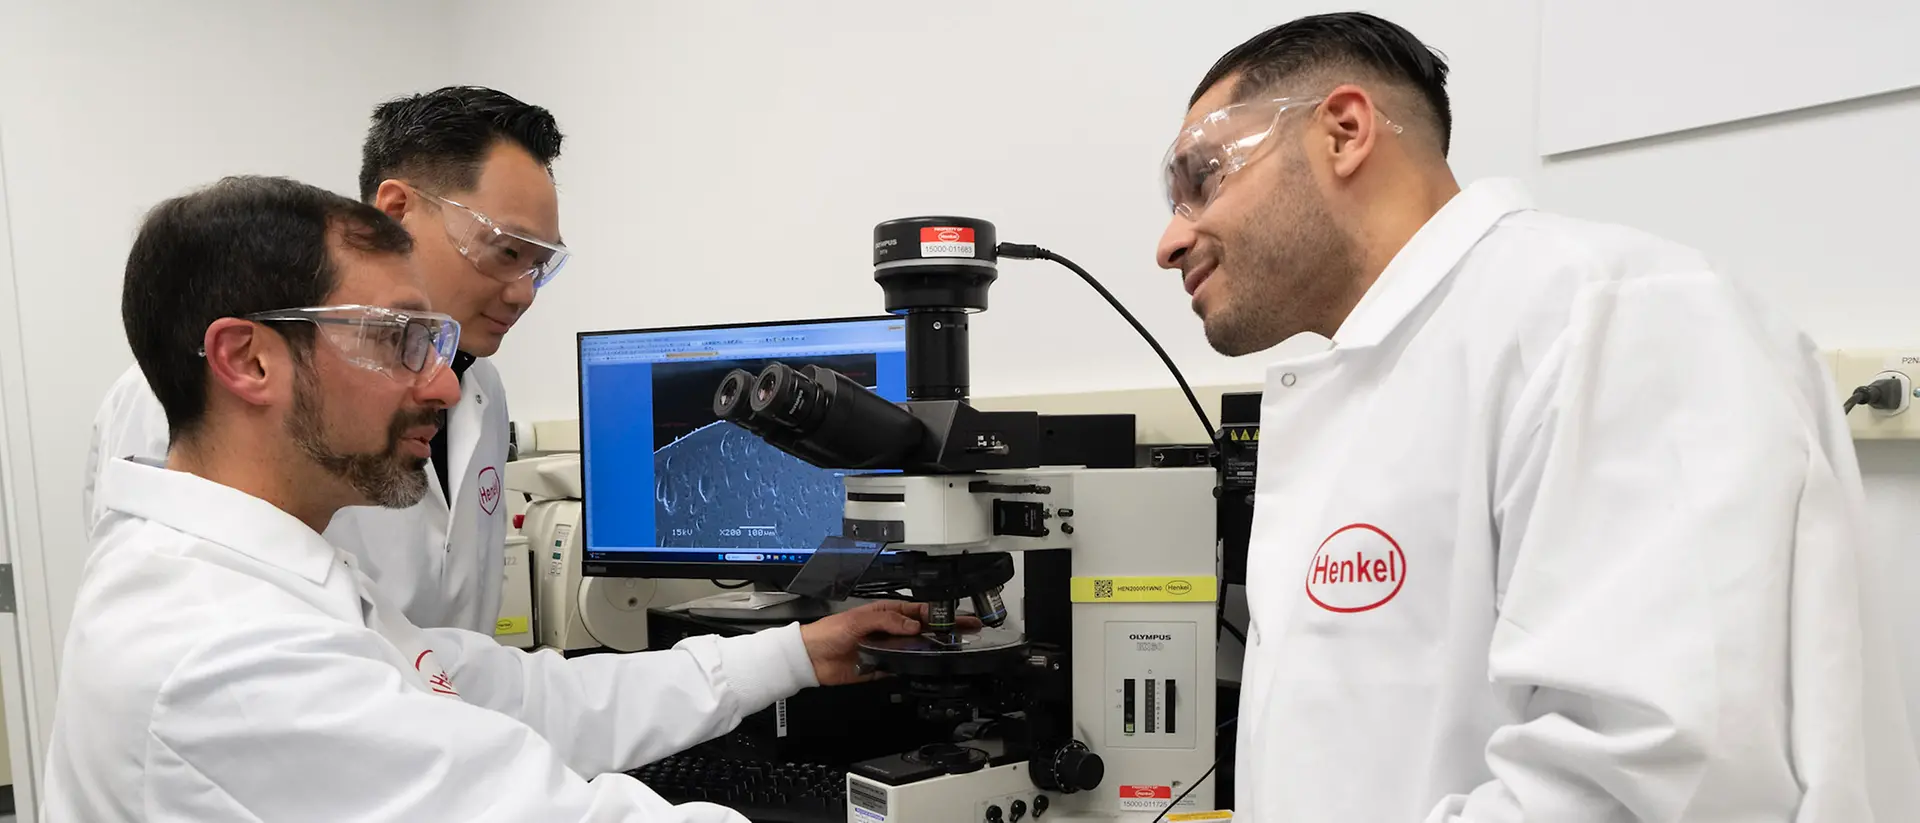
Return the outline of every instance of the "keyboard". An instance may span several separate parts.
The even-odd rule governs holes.
[[[768,762],[685,755],[677,755],[627,773],[672,803],[704,801],[730,807],[757,823],[843,823],[846,819],[846,771],[821,764]]]

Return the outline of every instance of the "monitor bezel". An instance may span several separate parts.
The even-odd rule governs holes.
[[[633,559],[590,561],[591,529],[589,516],[591,492],[586,460],[588,439],[585,430],[584,381],[577,379],[576,404],[576,424],[581,457],[581,510],[578,539],[580,572],[583,577],[670,579],[697,579],[721,581],[739,581],[785,587],[805,563],[751,563],[660,561]],[[587,338],[618,335],[719,330],[764,327],[826,325],[879,321],[905,321],[896,313],[854,316],[685,325],[582,331],[576,333],[576,375],[584,376],[584,344]]]

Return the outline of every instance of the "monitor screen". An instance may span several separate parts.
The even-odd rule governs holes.
[[[843,506],[842,472],[816,468],[713,414],[713,396],[724,375],[736,368],[756,374],[770,362],[828,367],[895,402],[906,400],[905,323],[894,316],[758,324],[581,333],[578,341],[583,498],[584,572],[589,575],[745,579],[784,583],[828,536],[840,535]]]

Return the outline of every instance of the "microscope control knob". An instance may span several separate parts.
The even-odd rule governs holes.
[[[1104,762],[1098,755],[1091,752],[1082,742],[1074,741],[1052,750],[1043,750],[1035,756],[1032,768],[1033,780],[1040,789],[1071,794],[1071,793],[1096,789],[1104,778]]]

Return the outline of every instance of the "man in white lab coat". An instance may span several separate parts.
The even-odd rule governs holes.
[[[810,685],[853,681],[855,643],[870,632],[913,633],[921,628],[905,604],[857,609],[815,622],[733,638],[694,637],[670,650],[566,659],[555,653],[525,654],[463,629],[419,629],[321,531],[343,506],[411,506],[431,485],[425,468],[439,412],[462,399],[450,369],[461,329],[449,316],[430,312],[405,229],[371,206],[290,181],[242,177],[163,204],[150,213],[129,256],[122,309],[129,342],[168,419],[172,444],[164,461],[114,458],[103,469],[98,495],[104,509],[68,632],[47,772],[46,821],[135,821],[689,821],[745,823],[737,813],[707,804],[672,805],[621,773],[726,731],[746,715]]]
[[[1513,183],[1456,184],[1446,162],[1451,122],[1442,60],[1402,28],[1366,14],[1306,17],[1262,34],[1224,56],[1198,87],[1166,168],[1172,219],[1158,250],[1160,265],[1180,271],[1211,345],[1228,356],[1268,352],[1255,516],[1248,561],[1249,629],[1237,747],[1235,813],[1265,823],[1351,821],[1920,821],[1920,775],[1885,636],[1869,598],[1858,469],[1834,391],[1810,341],[1760,308],[1696,252],[1642,233],[1537,212]]]
[[[415,255],[433,304],[462,324],[461,351],[452,368],[464,399],[445,412],[431,446],[432,482],[417,504],[402,509],[344,508],[325,532],[329,541],[355,554],[376,585],[417,625],[492,633],[501,607],[506,527],[503,478],[510,426],[504,387],[487,358],[569,257],[560,237],[556,190],[550,172],[563,140],[551,113],[497,91],[474,87],[450,87],[377,106],[363,150],[360,197],[401,222],[415,239]],[[95,494],[99,476],[115,457],[164,457],[168,445],[164,413],[136,365],[114,383],[97,414],[82,497],[90,531],[107,513]]]

